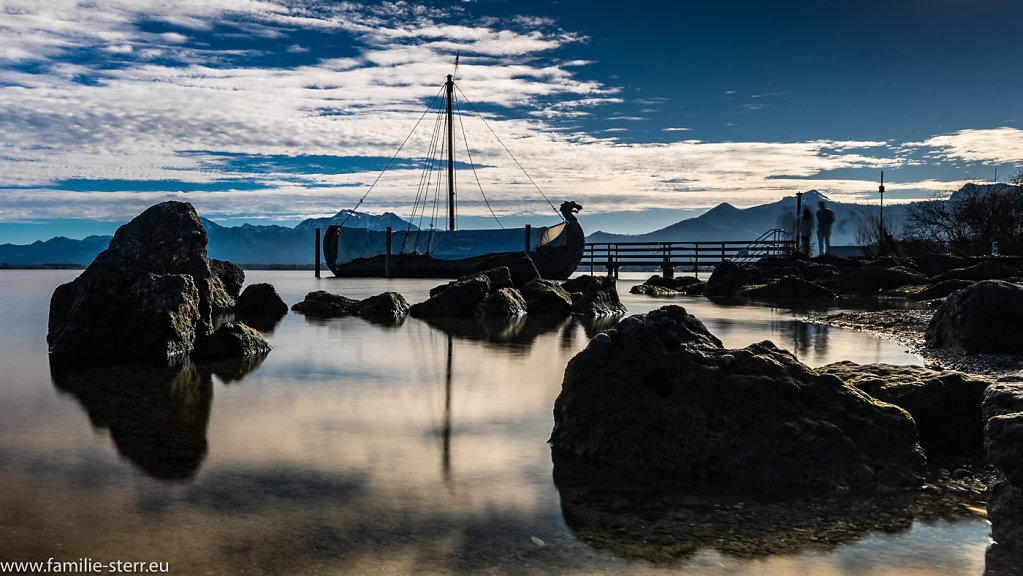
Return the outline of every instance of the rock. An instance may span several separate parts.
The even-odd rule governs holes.
[[[214,278],[212,311],[214,315],[232,311],[241,292],[245,276],[244,271],[238,266],[228,261],[209,259],[210,268]]]
[[[673,290],[676,290],[676,283],[674,278],[663,277],[655,274],[648,278],[641,286],[652,286],[661,287]]]
[[[271,351],[271,346],[260,332],[242,323],[225,323],[212,333],[198,340],[191,354],[192,358],[199,360],[210,360],[263,355]]]
[[[981,408],[986,389],[991,382],[986,379],[951,371],[939,371],[917,366],[898,366],[886,364],[860,365],[845,361],[822,366],[818,371],[836,375],[845,382],[881,401],[899,406],[908,412],[915,421],[920,442],[929,460],[939,456],[945,459],[979,454],[983,448],[984,421]]]
[[[358,316],[368,318],[386,319],[395,322],[401,322],[408,316],[410,307],[408,303],[400,293],[388,291],[362,300],[351,306],[352,313]]]
[[[631,294],[645,295],[659,297],[667,297],[680,295],[682,293],[675,289],[657,285],[640,284],[633,286],[630,290]]]
[[[952,293],[958,290],[971,286],[973,282],[966,280],[951,279],[942,281],[932,285],[913,295],[913,298],[917,300],[928,300],[947,297]]]
[[[1023,550],[1023,488],[1006,481],[1000,481],[991,486],[989,490],[988,517],[991,523],[991,535],[994,541],[999,544]]]
[[[584,275],[567,281],[562,284],[563,289],[570,294],[575,293],[581,294],[578,298],[573,297],[572,313],[579,316],[594,317],[614,316],[628,312],[620,300],[616,288],[616,280],[610,276],[594,276]]]
[[[601,462],[637,469],[650,469],[691,476],[798,485],[867,487],[919,484],[925,463],[912,418],[898,407],[878,401],[831,375],[817,374],[768,341],[737,350],[725,350],[700,321],[678,306],[667,306],[647,314],[629,317],[607,332],[607,338],[595,339],[570,361],[554,408],[555,424],[550,440],[555,448]]]
[[[530,314],[550,314],[567,315],[571,314],[573,302],[568,292],[556,281],[536,278],[528,282],[523,286],[522,291],[526,301],[527,309]]]
[[[426,301],[414,304],[410,308],[410,315],[420,318],[435,317],[470,317],[474,315],[478,306],[491,291],[490,281],[487,275],[481,274],[461,279],[449,285],[443,290],[432,296]],[[510,285],[510,274],[507,279]]]
[[[197,338],[211,332],[215,278],[206,255],[207,236],[192,205],[179,202],[165,202],[151,207],[117,230],[109,245],[78,278],[57,288],[51,297],[47,339],[51,361],[64,365],[126,363],[161,361],[188,353]]]
[[[1003,280],[1021,275],[1019,271],[1008,267],[996,261],[988,260],[969,267],[953,269],[936,277],[936,280],[940,281],[953,279],[974,281],[989,280]]]
[[[886,289],[891,289],[903,286],[914,286],[929,283],[928,277],[916,271],[901,266],[885,267],[878,264],[852,268],[842,268],[840,276],[829,284],[844,293],[865,294],[871,294]]]
[[[686,293],[694,295],[703,293],[706,283],[693,276],[683,276],[674,278],[675,289]]]
[[[526,314],[527,310],[527,304],[521,293],[517,290],[513,288],[501,288],[489,294],[479,305],[475,315],[480,317],[491,318],[514,318]]]
[[[512,262],[508,266],[513,286],[521,291],[527,283],[535,279],[540,279],[541,276],[532,259],[528,256],[524,256]]]
[[[704,294],[708,296],[718,297],[723,296],[734,296],[746,283],[746,277],[742,270],[738,265],[731,261],[726,260],[715,267],[704,289]]]
[[[1023,411],[1023,383],[1015,382],[997,382],[992,384],[985,390],[982,407],[983,417],[985,421],[995,416],[1010,414]]]
[[[348,315],[352,313],[353,308],[360,303],[356,300],[321,290],[307,293],[304,300],[293,305],[291,309],[309,316],[328,318]]]
[[[501,266],[482,271],[475,274],[462,277],[458,280],[467,280],[480,275],[485,276],[489,282],[489,290],[492,292],[504,288],[514,288],[515,284],[513,282],[510,270],[507,266]]]
[[[925,343],[929,348],[961,348],[967,352],[1023,354],[1023,287],[1000,281],[981,281],[972,286],[951,294],[936,311],[925,333]]]
[[[258,283],[247,286],[238,298],[235,308],[235,314],[243,316],[272,317],[279,317],[288,313],[288,307],[272,285],[267,283]]]
[[[998,468],[1010,482],[1018,486],[1023,486],[1023,412],[993,416],[986,423],[986,444],[989,462]]]
[[[950,271],[954,269],[966,267],[969,263],[966,259],[946,254],[926,254],[913,258],[913,260],[918,270],[927,276],[934,277]]]
[[[812,282],[791,276],[785,276],[766,285],[744,289],[739,292],[740,296],[752,298],[768,298],[772,299],[799,298],[833,298],[837,295],[831,290]]]

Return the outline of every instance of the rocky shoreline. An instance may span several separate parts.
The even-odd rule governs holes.
[[[1023,381],[1023,366],[1018,355],[1004,354],[968,353],[962,350],[927,347],[925,343],[925,332],[934,314],[934,310],[918,310],[886,309],[886,310],[813,314],[803,317],[804,322],[856,330],[866,332],[875,336],[895,341],[906,346],[909,351],[922,357],[927,367],[942,370],[951,370],[1008,381]]]

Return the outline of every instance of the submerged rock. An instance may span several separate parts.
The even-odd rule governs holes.
[[[410,307],[405,298],[397,292],[388,291],[357,302],[351,307],[352,313],[361,317],[401,322],[408,316]]]
[[[283,316],[288,313],[288,307],[272,285],[267,283],[258,283],[247,286],[238,298],[234,311],[237,315],[244,316],[269,317],[273,318]]]
[[[444,287],[426,301],[414,304],[410,308],[410,312],[413,317],[421,318],[440,317],[470,317],[474,316],[479,305],[491,291],[490,278],[486,275],[480,274],[458,280]]]
[[[307,293],[304,300],[291,306],[291,310],[302,313],[308,316],[327,317],[335,317],[349,315],[354,306],[358,304],[356,300],[325,291],[320,290]]]
[[[832,298],[836,296],[834,291],[809,281],[787,275],[762,286],[744,289],[739,292],[740,296],[752,298],[778,299],[801,298],[821,299]]]
[[[65,365],[162,361],[188,353],[196,339],[211,332],[214,288],[222,283],[213,273],[206,255],[206,233],[191,204],[177,202],[165,202],[151,207],[117,230],[107,250],[101,253],[78,278],[57,288],[51,297],[47,339],[51,361]]]
[[[668,306],[643,315],[629,317],[596,338],[569,362],[554,411],[555,425],[550,439],[555,448],[598,461],[639,469],[651,469],[692,476],[799,485],[867,487],[919,484],[925,461],[911,417],[900,408],[874,399],[830,374],[817,374],[768,341],[737,350],[726,350],[700,321],[678,306]]]
[[[527,311],[527,304],[521,293],[517,289],[504,287],[497,290],[489,294],[480,304],[476,312],[476,316],[487,318],[512,318],[525,315]]]
[[[928,347],[941,348],[961,348],[967,352],[1023,354],[1023,288],[1003,281],[981,281],[967,288],[952,293],[937,310],[925,333],[925,342]]]
[[[597,317],[621,315],[628,312],[618,296],[615,277],[607,276],[595,276],[583,275],[566,281],[562,285],[563,289],[571,295],[573,300],[572,313],[578,316]]]
[[[222,325],[213,333],[198,340],[191,354],[192,357],[198,360],[210,360],[264,355],[268,353],[272,348],[260,332],[242,323],[226,323]]]
[[[532,314],[555,314],[567,316],[571,313],[573,304],[571,296],[557,281],[536,278],[526,283],[521,290],[525,298],[528,312]]]

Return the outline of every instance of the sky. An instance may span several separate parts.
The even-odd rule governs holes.
[[[408,217],[417,196],[436,197],[436,172],[420,190],[436,120],[430,113],[448,73],[456,75],[459,228],[487,227],[550,223],[559,219],[551,206],[570,199],[585,207],[579,218],[586,230],[641,234],[701,213],[724,201],[745,208],[815,188],[840,202],[877,203],[879,178],[884,170],[886,204],[946,195],[966,182],[1006,181],[1023,168],[1023,43],[1018,40],[1023,4],[1017,0],[704,1],[510,0],[369,2],[325,0],[0,0],[0,244],[109,233],[152,204],[167,200],[189,201],[201,215],[223,225],[276,224],[288,226],[348,209]]]

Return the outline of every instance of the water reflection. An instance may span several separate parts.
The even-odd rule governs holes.
[[[984,516],[982,495],[963,495],[957,499],[922,491],[895,491],[865,495],[784,487],[770,487],[685,481],[662,475],[616,469],[554,450],[552,454],[554,482],[560,494],[564,520],[574,535],[588,545],[620,557],[643,559],[656,564],[677,564],[692,558],[703,549],[738,558],[758,558],[835,548],[874,533],[896,534],[911,529],[916,519],[953,519]]]
[[[93,428],[108,430],[118,452],[146,474],[157,479],[171,481],[190,481],[199,470],[207,454],[207,431],[212,403],[214,375],[226,384],[239,382],[260,366],[264,356],[199,364],[116,366],[70,371],[51,366],[51,380],[56,389],[74,397],[85,411]]]
[[[542,335],[558,331],[568,324],[570,319],[565,317],[546,315],[526,315],[513,318],[436,318],[422,319],[428,325],[454,337],[502,345],[513,344],[527,349]]]

